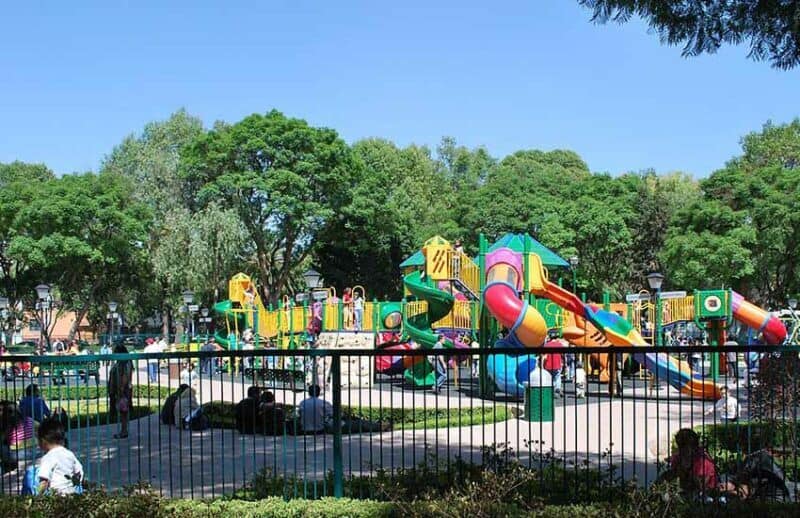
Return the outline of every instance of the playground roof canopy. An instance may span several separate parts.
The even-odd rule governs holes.
[[[528,252],[536,253],[541,259],[544,266],[549,267],[569,267],[569,263],[554,252],[539,242],[528,234],[521,234],[507,233],[497,241],[489,247],[489,252],[495,251],[496,249],[505,247],[520,253],[524,253],[526,242]]]
[[[425,258],[421,250],[416,252],[407,258],[400,264],[400,268],[405,268],[416,267],[425,265]]]

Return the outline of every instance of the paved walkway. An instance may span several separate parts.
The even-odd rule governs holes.
[[[481,446],[508,442],[523,463],[535,465],[559,458],[575,466],[606,467],[613,463],[617,468],[616,474],[629,479],[635,477],[643,484],[656,478],[657,460],[666,457],[671,435],[681,427],[702,424],[704,403],[688,401],[670,388],[658,392],[659,399],[645,399],[646,383],[634,381],[635,387],[626,387],[626,398],[610,399],[606,394],[590,393],[586,400],[575,400],[571,395],[557,403],[554,421],[549,423],[529,422],[516,417],[506,421],[483,425],[420,430],[400,429],[381,433],[346,435],[342,438],[345,475],[367,474],[376,467],[393,468],[418,464],[428,452],[435,452],[443,459],[461,458],[481,462]],[[273,473],[311,480],[322,478],[333,466],[333,436],[243,436],[234,430],[182,431],[160,424],[157,414],[131,422],[129,439],[112,439],[116,424],[70,431],[70,446],[84,463],[87,478],[112,489],[145,480],[168,496],[207,497],[224,494],[245,486],[260,469],[267,468]],[[353,406],[439,409],[477,407],[489,409],[508,407],[519,416],[522,405],[516,402],[488,401],[468,396],[452,388],[437,396],[428,391],[405,390],[389,385],[370,388],[345,388],[342,393],[342,404]],[[238,380],[203,379],[199,384],[201,402],[222,400],[235,403],[242,397],[248,384]],[[15,492],[19,486],[22,469],[1,478],[3,492]],[[275,394],[279,402],[298,404],[304,394],[280,389]],[[163,386],[175,387],[178,383],[162,373],[158,382]],[[141,369],[135,382],[147,384],[146,372]]]

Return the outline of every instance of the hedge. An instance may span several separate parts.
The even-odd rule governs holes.
[[[65,385],[49,386],[40,386],[40,394],[47,402],[63,400],[79,400],[106,399],[108,395],[107,387],[103,384],[95,386],[92,378],[89,385],[69,386]],[[154,385],[133,385],[133,397],[143,399],[147,398],[163,400],[178,388]],[[7,400],[16,401],[25,396],[24,387],[15,390],[6,387],[0,389],[0,400]]]
[[[668,507],[669,503],[641,508],[632,507],[630,503],[553,506],[546,506],[527,512],[512,505],[498,504],[486,506],[478,502],[445,500],[416,502],[407,504],[346,499],[288,500],[272,498],[251,502],[221,499],[209,501],[175,500],[162,499],[151,494],[135,494],[127,496],[111,496],[100,493],[90,493],[84,496],[27,498],[23,497],[5,497],[0,500],[0,516],[12,518],[23,517],[55,517],[64,518],[91,516],[98,518],[137,517],[203,518],[235,516],[239,518],[316,518],[337,517],[366,518],[472,516],[480,517],[497,516],[513,517],[534,516],[549,518],[605,517],[610,516],[651,517],[655,515],[732,517],[737,516],[769,516],[773,518],[793,517],[797,515],[796,504],[771,504],[763,503],[731,504],[724,506],[681,505]]]
[[[343,406],[342,412],[345,417],[363,419],[371,421],[391,423],[393,429],[404,429],[408,430],[456,427],[491,424],[505,421],[513,417],[512,410],[506,407],[487,407],[447,408],[424,408],[418,409],[408,408],[358,407]],[[204,409],[211,421],[213,428],[235,428],[235,404],[227,402],[214,401],[204,404]],[[295,408],[290,405],[284,405],[289,415]]]

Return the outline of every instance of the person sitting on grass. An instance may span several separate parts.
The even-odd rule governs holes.
[[[268,435],[282,435],[285,429],[286,413],[284,405],[276,403],[274,393],[270,391],[266,390],[260,392],[258,408],[258,417],[259,421],[258,432]]]
[[[182,391],[176,402],[173,413],[175,426],[181,429],[189,427],[191,420],[196,414],[200,406],[198,401],[196,391],[190,386]]]
[[[51,413],[45,401],[40,395],[37,384],[29,384],[25,390],[25,396],[19,402],[19,407],[20,411],[24,417],[29,417],[38,422],[40,422],[49,417]]]
[[[190,386],[182,384],[178,388],[178,389],[167,397],[162,408],[160,416],[162,423],[170,426],[175,425],[175,413],[174,413],[176,404],[180,396]]]
[[[320,397],[321,391],[319,385],[311,385],[308,390],[309,397],[305,399],[299,404],[298,409],[302,431],[305,433],[324,433],[327,424],[331,422],[333,415],[333,405]]]
[[[704,494],[718,489],[718,483],[716,466],[710,456],[700,444],[699,436],[691,429],[685,428],[678,431],[675,436],[676,451],[669,461],[669,471],[662,476],[662,480],[669,481],[677,479],[682,490],[689,494]]]
[[[38,477],[39,481],[38,494],[42,494],[49,491],[59,495],[68,495],[80,492],[80,487],[83,477],[83,466],[73,453],[64,446],[66,437],[64,428],[59,420],[50,418],[43,421],[39,427],[37,435],[40,448],[45,452],[39,463]]]
[[[250,386],[247,391],[247,396],[237,403],[235,407],[235,411],[236,429],[242,434],[252,434],[256,433],[256,426],[261,388],[256,386]]]

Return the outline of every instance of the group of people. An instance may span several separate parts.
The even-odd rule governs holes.
[[[33,473],[34,486],[25,488],[25,493],[32,494],[54,493],[64,495],[79,492],[83,476],[83,467],[73,453],[67,449],[66,431],[68,420],[66,412],[59,408],[52,412],[40,394],[38,388],[34,383],[25,388],[25,396],[17,403],[5,400],[0,401],[0,473],[6,473],[18,469],[19,463],[16,453],[21,450],[30,450],[36,443],[44,454],[26,469]]]
[[[344,289],[342,297],[344,324],[346,329],[361,330],[363,325],[363,319],[364,301],[363,294],[348,287]]]
[[[294,412],[290,412],[286,406],[276,402],[274,393],[262,387],[252,386],[248,388],[246,397],[241,400],[235,408],[236,429],[243,434],[280,435],[284,433],[301,434],[319,434],[330,430],[333,423],[333,405],[321,397],[322,391],[319,385],[311,385],[308,389],[307,397],[299,403]]]

